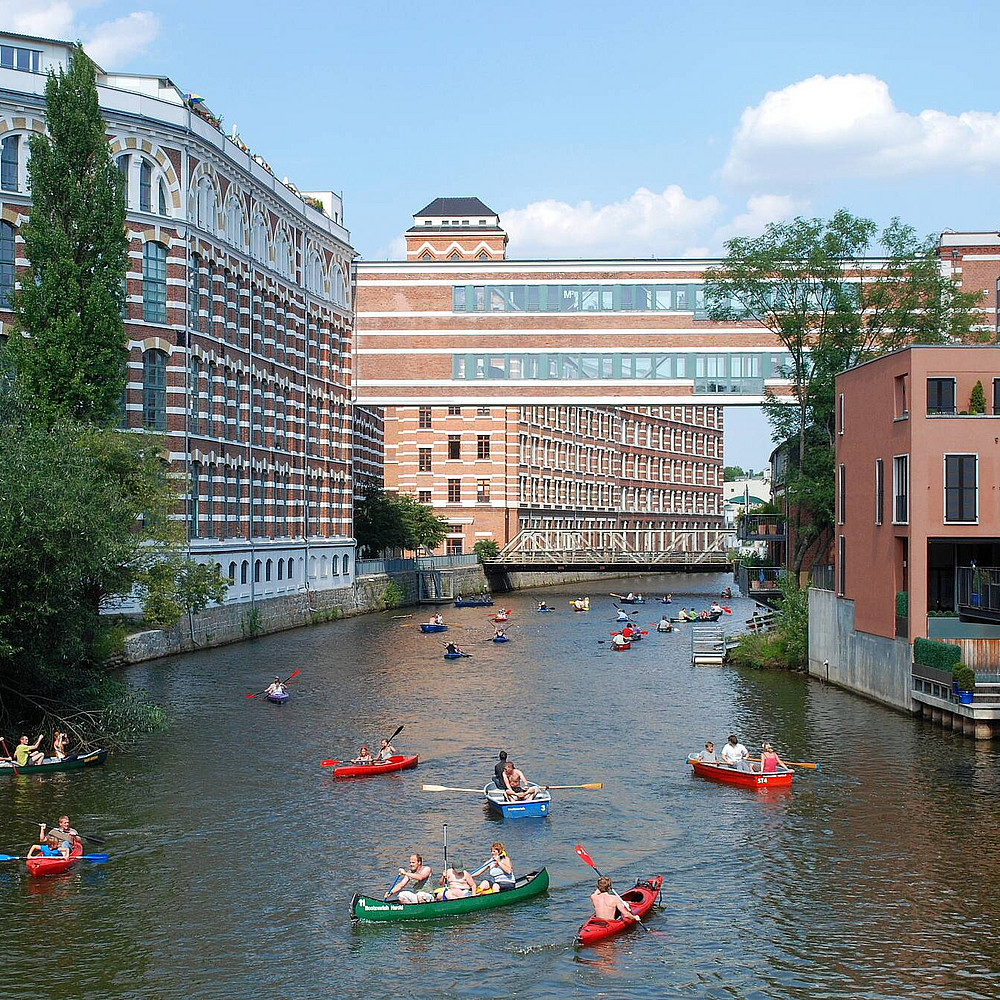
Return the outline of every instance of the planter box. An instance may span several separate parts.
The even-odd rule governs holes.
[[[912,676],[933,682],[952,688],[953,682],[953,676],[951,672],[917,663],[912,663]]]

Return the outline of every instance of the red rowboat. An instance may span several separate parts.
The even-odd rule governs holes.
[[[54,858],[50,857],[38,856],[26,859],[25,863],[29,875],[37,877],[60,874],[67,871],[83,853],[83,845],[78,839],[72,849],[69,858],[58,857]]]
[[[655,875],[643,880],[638,880],[635,887],[621,894],[621,898],[626,902],[633,913],[641,918],[651,909],[659,896],[663,880],[663,875]],[[616,935],[635,926],[635,922],[621,918],[609,921],[592,916],[581,926],[576,939],[576,945],[587,946]]]
[[[418,755],[400,755],[389,756],[386,761],[374,764],[367,764],[355,765],[348,763],[333,768],[333,777],[340,778],[363,777],[415,768],[418,764]]]
[[[706,763],[689,757],[688,762],[692,765],[695,774],[712,781],[756,789],[791,786],[794,773],[790,770],[765,773],[738,770],[727,765]]]

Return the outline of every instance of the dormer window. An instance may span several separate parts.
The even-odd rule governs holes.
[[[487,225],[487,220],[483,219],[479,219],[479,225],[483,226]]]
[[[12,69],[20,71],[36,73],[40,73],[40,63],[41,51],[25,48],[4,45],[0,45],[0,68]]]
[[[432,221],[428,219],[424,221],[424,225],[427,226],[428,226],[432,225]]]

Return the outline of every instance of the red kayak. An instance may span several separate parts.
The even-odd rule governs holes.
[[[612,643],[611,647],[613,651],[628,651],[631,647],[631,642],[627,642],[619,645]]]
[[[67,871],[83,853],[82,843],[78,840],[74,845],[68,858],[38,856],[26,859],[25,863],[30,876],[37,877],[60,874]]]
[[[760,789],[778,787],[788,787],[792,785],[793,774],[791,770],[763,773],[738,770],[727,765],[706,763],[689,757],[689,762],[694,769],[695,774],[712,781],[749,788]]]
[[[355,765],[348,763],[333,767],[333,777],[338,778],[364,777],[416,768],[418,764],[418,755],[400,755],[390,756],[386,761],[374,764]]]
[[[582,946],[591,945],[635,927],[635,922],[620,918],[608,921],[592,916],[581,926],[576,939],[576,944]],[[641,918],[651,909],[659,896],[663,880],[663,875],[655,875],[643,880],[638,880],[635,887],[621,894],[621,898],[628,904],[633,914]]]

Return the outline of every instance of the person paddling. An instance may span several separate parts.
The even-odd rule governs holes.
[[[374,762],[385,761],[390,757],[398,754],[397,750],[387,739],[381,739],[381,747],[374,759]]]
[[[44,759],[44,753],[38,749],[43,739],[43,734],[40,733],[34,744],[28,744],[28,735],[22,735],[19,740],[19,743],[14,752],[14,759],[17,765],[23,767],[29,764],[33,765],[37,765],[42,763]]]
[[[468,655],[458,645],[453,642],[447,643],[445,648],[447,653],[454,655]]]
[[[480,892],[491,891],[498,891],[515,888],[516,881],[511,860],[502,842],[497,841],[492,843],[491,852],[491,858],[486,867],[488,877],[481,882],[478,887]]]
[[[65,844],[67,850],[72,850],[76,842],[80,840],[80,835],[70,824],[69,818],[66,814],[59,817],[57,823],[50,828],[50,832],[58,835],[61,842]]]
[[[597,879],[596,890],[590,897],[594,908],[594,917],[609,922],[619,918],[631,922],[641,922],[639,917],[633,914],[627,903],[612,889],[612,880],[604,875]]]
[[[433,894],[424,889],[432,875],[432,868],[424,863],[420,853],[412,853],[408,860],[408,869],[399,868],[397,881],[393,890],[397,895],[399,902],[406,904],[413,904],[433,901]]]
[[[359,765],[369,765],[375,762],[367,746],[363,744],[360,748],[358,756],[351,761],[352,764]]]
[[[285,688],[279,677],[275,675],[273,682],[268,687],[265,692],[265,694],[279,697],[285,694]]]

